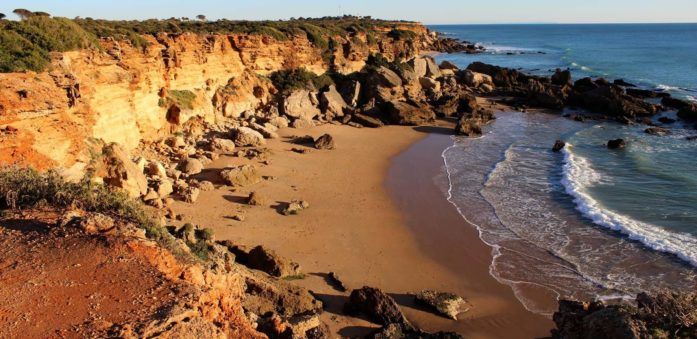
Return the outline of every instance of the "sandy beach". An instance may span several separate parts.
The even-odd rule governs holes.
[[[378,129],[357,128],[327,124],[306,130],[288,129],[280,131],[281,139],[268,140],[268,166],[257,160],[224,156],[210,165],[201,177],[214,179],[217,170],[229,166],[251,163],[260,166],[261,174],[273,178],[247,189],[234,191],[225,186],[203,193],[195,205],[179,203],[175,208],[185,216],[183,221],[215,229],[216,238],[250,246],[261,244],[300,264],[307,277],[294,282],[311,290],[325,303],[327,311],[322,316],[332,332],[342,336],[364,335],[377,326],[367,321],[345,316],[340,311],[348,294],[337,291],[324,280],[328,272],[336,272],[350,289],[365,286],[378,287],[394,297],[412,322],[428,331],[445,330],[456,331],[468,337],[479,338],[495,337],[522,338],[547,336],[552,325],[551,320],[526,311],[509,288],[497,282],[488,273],[492,250],[481,242],[474,228],[468,225],[445,198],[435,181],[442,173],[441,151],[450,144],[450,126],[417,128],[390,126]],[[468,300],[470,309],[455,321],[440,317],[415,306],[408,293],[431,289],[458,293]],[[314,150],[301,154],[291,150],[305,148],[289,142],[289,137],[309,134],[316,137],[330,133],[336,140],[336,149],[329,151]],[[278,211],[278,204],[301,198],[312,206],[297,216],[283,216]],[[267,199],[266,206],[251,207],[245,204],[246,197],[254,190]],[[244,222],[232,220],[233,215],[244,215]]]

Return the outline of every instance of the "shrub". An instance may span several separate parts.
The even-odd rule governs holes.
[[[168,100],[173,103],[178,107],[182,109],[193,109],[194,105],[193,104],[196,98],[196,94],[189,90],[169,90],[167,96]]]
[[[407,41],[412,40],[416,37],[416,33],[412,31],[398,29],[394,29],[388,33],[388,36],[398,41]]]
[[[318,90],[322,89],[330,85],[334,84],[334,82],[329,74],[318,75],[303,68],[298,68],[291,70],[284,70],[275,72],[270,75],[270,78],[272,82],[281,93],[287,94],[297,89]]]
[[[5,167],[0,170],[0,209],[21,209],[42,207],[63,208],[79,208],[86,211],[100,213],[131,222],[139,226],[145,230],[148,237],[158,242],[167,248],[172,249],[173,239],[166,229],[158,225],[150,214],[146,211],[141,203],[128,197],[124,192],[112,190],[103,185],[97,184],[86,178],[77,183],[66,182],[54,170],[43,174],[28,168]]]

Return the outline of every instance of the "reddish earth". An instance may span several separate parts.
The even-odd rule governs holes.
[[[77,231],[54,228],[56,216],[51,213],[44,213],[27,222],[26,217],[0,219],[0,301],[0,337],[8,338],[31,337],[83,337],[106,331],[114,324],[136,324],[143,319],[153,319],[157,314],[187,292],[187,286],[168,279],[147,260],[147,251],[137,251],[122,239],[91,236]]]

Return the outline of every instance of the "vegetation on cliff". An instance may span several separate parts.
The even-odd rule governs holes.
[[[144,48],[148,43],[144,35],[155,36],[160,33],[179,34],[186,32],[201,34],[244,34],[268,36],[280,41],[284,41],[296,36],[305,36],[315,46],[323,50],[331,50],[334,37],[349,37],[360,33],[367,34],[369,44],[377,43],[376,36],[383,32],[387,32],[388,36],[396,40],[406,40],[415,39],[416,33],[398,28],[398,22],[386,21],[363,17],[348,16],[311,19],[295,19],[287,21],[244,21],[222,20],[212,21],[172,18],[164,20],[153,19],[141,21],[115,21],[86,18],[71,19],[55,17],[43,12],[33,12],[21,9],[14,12],[22,19],[20,21],[0,20],[0,72],[33,71],[44,71],[50,62],[50,52],[61,52],[91,47],[99,48],[99,38],[111,38],[130,41],[135,47]]]

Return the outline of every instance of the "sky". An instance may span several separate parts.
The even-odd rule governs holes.
[[[387,19],[400,19],[418,21],[428,24],[538,23],[560,23],[697,22],[697,0],[418,0],[220,0],[122,0],[116,1],[88,0],[0,0],[0,12],[12,17],[11,12],[16,8],[24,8],[34,11],[45,11],[57,16],[73,18],[77,16],[110,19],[137,19],[183,17],[192,18],[201,13],[210,19],[226,18],[239,20],[286,19],[293,17],[316,17],[348,14]]]

